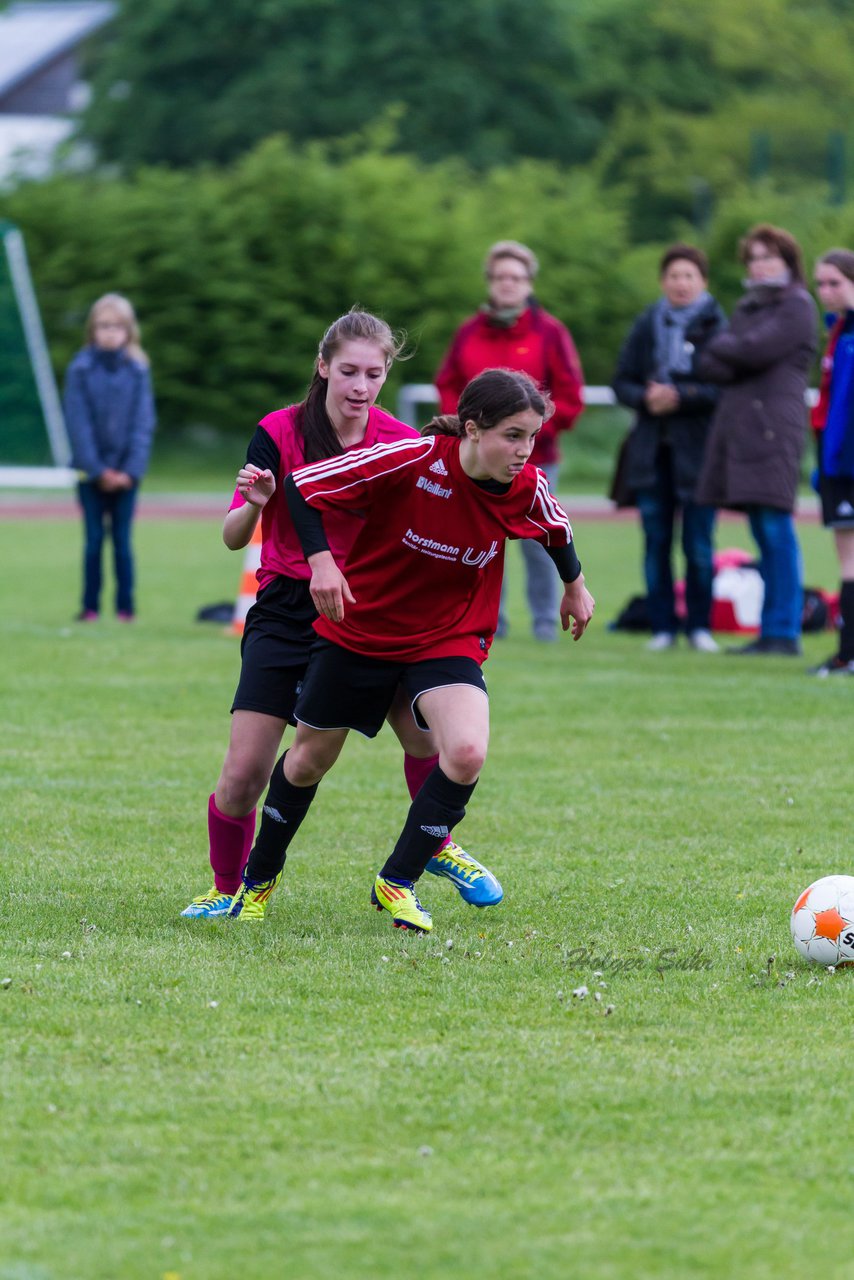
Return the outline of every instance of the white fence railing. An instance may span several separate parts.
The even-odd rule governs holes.
[[[397,404],[397,416],[403,421],[413,426],[418,426],[418,407],[424,405],[434,408],[438,406],[438,398],[435,387],[431,384],[406,384],[400,388]],[[607,386],[586,386],[583,391],[584,405],[610,406],[615,404],[616,400],[612,389]]]
[[[431,384],[406,384],[400,388],[397,404],[397,416],[403,421],[413,426],[418,426],[418,406],[427,405],[433,408],[438,406],[438,398],[435,387]],[[614,406],[617,402],[611,386],[584,386],[583,391],[584,406]],[[805,395],[806,404],[811,408],[818,400],[818,390],[808,389]]]

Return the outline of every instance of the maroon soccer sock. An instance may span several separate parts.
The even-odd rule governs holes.
[[[438,753],[431,757],[421,758],[404,753],[404,773],[407,786],[411,798],[413,801],[426,780],[440,761]]]
[[[240,817],[232,817],[221,812],[216,805],[213,793],[209,798],[208,815],[209,849],[210,864],[214,872],[215,885],[219,892],[233,895],[240,886],[242,871],[250,852],[254,836],[256,815],[254,808],[250,814]]]

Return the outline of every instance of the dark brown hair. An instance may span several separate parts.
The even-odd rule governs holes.
[[[854,251],[842,248],[834,248],[821,255],[817,261],[817,265],[825,264],[833,266],[854,284]]]
[[[709,273],[708,260],[704,252],[696,247],[683,243],[677,243],[670,246],[664,253],[660,261],[659,273],[662,277],[673,261],[684,260],[694,264],[704,280],[708,280]]]
[[[482,430],[492,429],[505,419],[528,409],[534,410],[545,422],[554,412],[554,403],[526,373],[507,369],[487,369],[470,381],[464,389],[459,399],[456,415],[441,415],[436,417],[422,429],[421,435],[441,434],[460,437],[464,435],[464,424],[472,420]]]
[[[383,352],[386,371],[400,354],[404,344],[403,335],[395,335],[385,321],[369,313],[353,308],[330,325],[320,342],[313,377],[305,397],[296,414],[296,424],[303,437],[305,461],[309,463],[342,454],[344,449],[327,412],[326,405],[327,380],[320,375],[319,364],[321,359],[328,365],[342,345],[347,341],[360,340],[375,343]]]
[[[739,258],[745,265],[749,263],[751,246],[757,242],[772,250],[785,262],[791,273],[793,280],[803,285],[805,281],[802,252],[798,243],[792,235],[783,229],[770,224],[761,223],[751,228],[739,243]]]

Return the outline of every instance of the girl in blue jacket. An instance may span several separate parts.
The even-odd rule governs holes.
[[[83,514],[85,538],[83,596],[78,621],[96,621],[99,615],[102,580],[102,548],[107,529],[113,539],[117,617],[126,622],[134,620],[134,568],[131,541],[131,528],[138,486],[147,468],[155,422],[155,412],[147,357],[140,345],[139,326],[131,303],[119,294],[106,294],[93,303],[86,326],[87,345],[73,359],[67,371],[64,394],[64,413],[72,447],[72,465],[81,472],[78,493]]]

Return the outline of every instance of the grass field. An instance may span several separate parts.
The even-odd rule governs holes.
[[[805,661],[644,653],[641,639],[607,632],[605,625],[638,585],[635,524],[576,521],[576,536],[589,584],[599,600],[596,622],[580,645],[537,646],[529,639],[514,558],[514,628],[487,663],[494,718],[490,759],[458,838],[500,874],[507,899],[487,913],[466,908],[448,884],[427,878],[422,896],[436,923],[431,938],[400,936],[366,905],[371,882],[406,808],[399,753],[389,736],[350,743],[293,847],[283,885],[261,930],[182,921],[178,911],[207,885],[205,806],[222,758],[238,655],[234,640],[193,619],[199,605],[235,596],[241,560],[221,548],[216,522],[140,521],[136,535],[141,578],[139,623],[74,627],[80,535],[72,523],[1,522],[3,902],[0,914],[1,1280],[378,1280],[408,1274],[427,1280],[659,1280],[851,1276],[850,1038],[851,976],[801,963],[788,938],[788,914],[797,892],[822,873],[854,871],[847,800],[854,682],[809,680],[803,666],[832,650],[828,636],[808,637]],[[831,587],[835,577],[829,536],[811,525],[803,529],[808,582]],[[748,545],[741,523],[726,523],[718,543]]]

